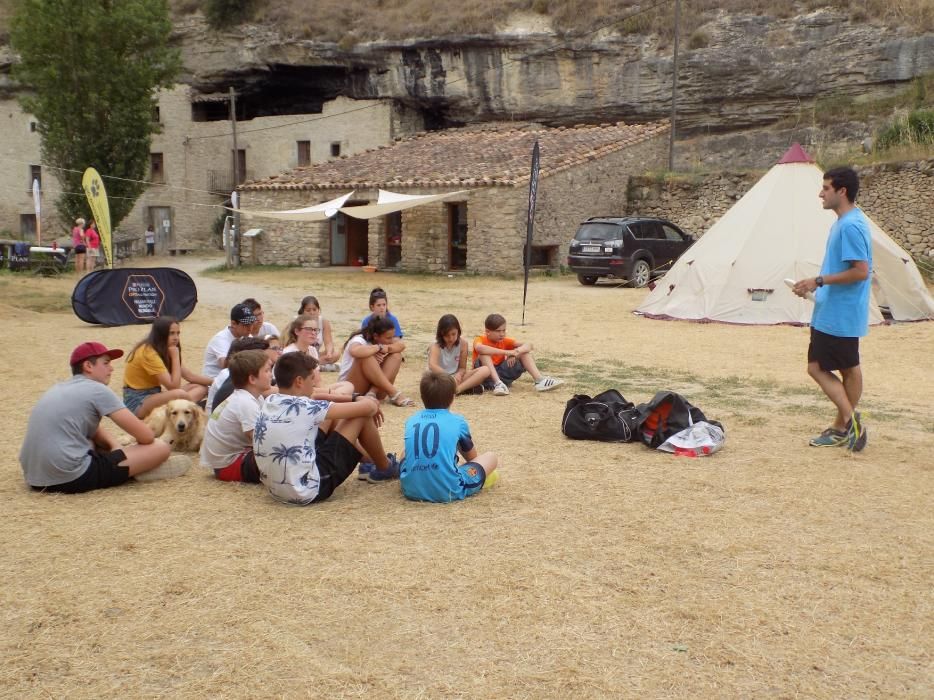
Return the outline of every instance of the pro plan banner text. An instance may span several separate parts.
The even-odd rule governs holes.
[[[76,284],[72,297],[73,310],[80,319],[88,323],[113,326],[150,323],[159,316],[173,316],[181,321],[191,314],[197,303],[197,289],[192,279],[183,271],[173,268],[121,268],[112,270],[100,270],[89,273]]]

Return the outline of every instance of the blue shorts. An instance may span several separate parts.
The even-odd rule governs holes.
[[[464,485],[464,498],[477,494],[481,490],[485,481],[486,477],[485,471],[479,463],[473,462],[468,462],[457,466],[457,470],[461,474]]]
[[[496,372],[502,382],[509,386],[525,372],[525,368],[517,358],[515,364],[511,366],[507,364],[506,360],[495,366]],[[494,389],[495,382],[491,379],[486,379],[483,384],[484,388],[489,389]],[[477,361],[474,364],[474,368],[482,366],[478,357]]]
[[[158,386],[146,389],[135,389],[124,385],[123,390],[123,401],[126,406],[132,413],[136,414],[146,398],[153,395],[161,393],[162,388]]]

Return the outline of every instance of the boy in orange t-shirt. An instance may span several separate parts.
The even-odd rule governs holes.
[[[491,314],[485,320],[485,334],[474,338],[472,359],[474,367],[486,366],[490,368],[491,376],[483,385],[487,388],[492,388],[493,394],[499,396],[509,395],[508,386],[524,372],[528,371],[534,381],[535,390],[548,391],[563,384],[563,380],[543,375],[538,369],[531,353],[533,348],[531,343],[522,343],[506,336],[506,320],[501,314]]]

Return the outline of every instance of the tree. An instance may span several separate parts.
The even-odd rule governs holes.
[[[104,176],[114,228],[129,212],[146,186],[139,182],[149,177],[151,135],[160,128],[153,118],[157,88],[171,86],[182,65],[177,51],[167,45],[172,28],[166,0],[20,0],[12,23],[11,42],[21,59],[13,74],[27,91],[19,98],[25,110],[37,117],[43,163],[54,168],[65,192],[57,201],[58,211],[66,222],[89,210],[80,184],[85,168],[94,167]]]

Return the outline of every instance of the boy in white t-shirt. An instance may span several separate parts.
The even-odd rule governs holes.
[[[264,350],[247,350],[238,353],[231,358],[229,366],[231,379],[235,388],[234,392],[211,413],[206,428],[200,454],[201,464],[214,470],[215,475],[219,480],[260,483],[259,474],[252,447],[254,426],[263,400],[262,394],[271,387],[272,363]]]
[[[353,473],[361,457],[356,441],[366,450],[384,480],[398,477],[399,465],[394,455],[385,453],[378,431],[382,418],[377,400],[366,396],[327,393],[316,388],[320,377],[317,360],[304,353],[289,353],[282,356],[274,368],[279,393],[270,395],[260,409],[253,434],[253,448],[261,480],[275,499],[289,504],[304,505],[324,501]]]

